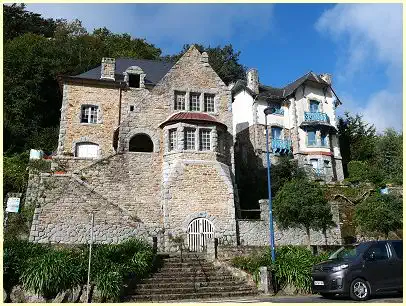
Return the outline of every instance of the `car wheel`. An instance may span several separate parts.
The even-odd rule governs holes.
[[[334,297],[335,297],[336,294],[332,293],[320,293],[320,294],[323,298],[330,299]]]
[[[350,295],[351,299],[358,301],[364,301],[369,299],[371,294],[369,285],[367,281],[359,278],[358,278],[353,281],[352,282],[350,288]]]

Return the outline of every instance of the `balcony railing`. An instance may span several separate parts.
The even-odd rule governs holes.
[[[272,150],[275,154],[276,152],[283,153],[287,153],[291,151],[291,140],[289,139],[272,139],[271,144]]]
[[[316,177],[320,177],[320,178],[325,176],[325,169],[323,168],[313,168],[313,173]]]
[[[284,115],[284,113],[283,109],[279,108],[273,108],[271,114],[280,115]]]
[[[304,120],[307,121],[314,121],[325,122],[329,123],[329,121],[330,121],[328,116],[326,113],[318,112],[305,112],[304,115]]]

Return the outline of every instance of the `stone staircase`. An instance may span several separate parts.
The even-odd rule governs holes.
[[[184,253],[181,258],[179,254],[169,254],[161,256],[160,265],[157,269],[148,279],[144,279],[141,283],[137,284],[132,294],[126,296],[125,301],[132,302],[145,302],[149,301],[153,302],[174,300],[191,299],[213,299],[242,296],[253,296],[258,294],[257,287],[247,284],[247,281],[236,278],[229,272],[225,271],[221,271],[212,264],[204,259],[204,257],[195,253]]]

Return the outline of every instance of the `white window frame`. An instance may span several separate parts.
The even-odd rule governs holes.
[[[199,151],[211,151],[211,129],[206,129],[203,128],[199,129]]]
[[[95,105],[87,104],[83,104],[85,105],[81,105],[81,109],[80,122],[84,124],[97,124],[99,121],[99,106]],[[86,117],[87,115],[87,117],[86,121],[83,119]]]
[[[197,128],[193,128],[185,127],[184,132],[185,133],[184,138],[184,149],[187,150],[196,150],[196,134]],[[193,144],[191,144],[191,142],[193,139]]]
[[[189,95],[189,109],[190,111],[194,111],[199,112],[200,110],[200,93],[192,92]]]
[[[173,151],[177,150],[178,143],[177,138],[177,129],[175,128],[173,129],[169,129],[168,134],[168,151]]]
[[[210,113],[214,113],[215,111],[215,95],[213,94],[209,94],[205,93],[204,96],[204,112]],[[209,106],[210,104],[210,108]]]
[[[186,110],[186,92],[176,91],[175,92],[175,97],[174,106],[174,110]],[[182,98],[184,99],[179,99]]]

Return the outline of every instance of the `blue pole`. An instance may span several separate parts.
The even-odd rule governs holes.
[[[274,234],[273,223],[272,206],[271,185],[271,178],[270,173],[271,165],[269,155],[269,138],[268,131],[267,118],[267,114],[265,114],[266,137],[266,145],[267,163],[267,167],[268,189],[269,211],[269,215],[270,237],[270,242],[271,248],[272,262],[275,262],[275,249]]]

